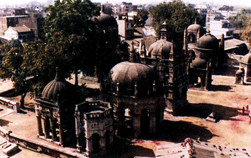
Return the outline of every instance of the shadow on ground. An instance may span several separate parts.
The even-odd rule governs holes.
[[[0,126],[6,126],[10,123],[12,122],[2,119],[0,119]]]
[[[168,141],[176,143],[179,143],[184,142],[185,139],[189,137],[194,139],[201,138],[201,140],[206,141],[217,135],[212,134],[209,130],[206,129],[206,127],[195,125],[191,123],[183,121],[172,121],[164,120],[162,124],[160,129],[159,129],[157,134],[151,137],[149,137],[146,139],[157,141]]]
[[[134,156],[151,157],[155,157],[155,155],[152,149],[141,147],[143,146],[133,145],[130,140],[124,139],[117,139],[116,138],[115,143],[111,151],[109,152],[108,157],[121,158],[133,158]],[[104,157],[106,157],[105,155]]]
[[[235,91],[230,91],[232,88],[232,86],[222,85],[212,85],[211,87],[211,91],[226,91],[233,92]]]
[[[214,73],[212,74],[216,75],[231,76],[235,76],[235,74],[238,69],[238,67],[237,66],[233,66],[229,65],[231,66],[225,66],[220,68],[214,69]]]
[[[195,117],[204,118],[208,117],[212,112],[217,113],[220,117],[221,120],[232,120],[232,117],[236,116],[240,114],[242,114],[237,110],[241,110],[242,109],[233,108],[220,105],[215,104],[199,103],[190,103],[187,107],[180,115],[181,116],[191,116]]]

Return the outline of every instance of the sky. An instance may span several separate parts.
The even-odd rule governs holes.
[[[251,9],[251,0],[183,0],[183,2],[188,3],[199,4],[203,4],[201,3],[206,2],[209,4],[216,4],[229,5],[236,6],[236,5],[244,7],[250,7]],[[134,4],[151,4],[149,3],[157,4],[161,2],[166,1],[167,2],[171,0],[136,0],[138,1],[130,0],[92,0],[93,2],[97,2],[106,3],[106,2],[118,4],[122,2],[123,1],[127,2],[131,2]],[[42,3],[46,3],[54,0],[0,0],[0,6],[7,5],[23,4],[28,3],[32,1],[36,1]]]

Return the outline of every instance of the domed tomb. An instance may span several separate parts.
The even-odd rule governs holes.
[[[99,22],[101,26],[109,26],[113,27],[113,26],[117,27],[118,26],[117,22],[114,17],[111,16],[102,12],[101,12],[100,16],[97,17],[97,19]]]
[[[72,97],[73,89],[74,88],[72,84],[68,82],[63,78],[58,75],[58,73],[57,72],[55,79],[48,83],[45,87],[42,92],[42,97],[40,98],[48,100],[57,101],[58,94],[62,98],[70,98],[71,95]]]
[[[125,62],[121,62],[116,65],[110,70],[109,77],[111,85],[113,88],[114,93],[116,91],[120,91],[118,92],[119,94],[134,95],[135,93],[135,88],[138,92],[138,95],[145,95],[149,89],[151,92],[155,83],[157,90],[158,88],[158,78],[156,74],[153,69],[149,66],[144,64],[138,63]]]
[[[165,39],[161,39],[157,41],[150,45],[149,50],[149,55],[151,58],[155,58],[168,59],[172,49],[172,43],[170,42]],[[178,49],[178,48],[174,46],[174,51],[177,51]]]
[[[201,25],[194,23],[196,24],[193,24],[189,25],[187,29],[189,33],[192,32],[190,33],[194,32],[195,33],[201,30],[202,29]]]
[[[202,51],[217,51],[219,48],[219,43],[218,39],[213,35],[209,33],[211,32],[208,32],[200,38],[197,43],[197,47],[195,49]]]

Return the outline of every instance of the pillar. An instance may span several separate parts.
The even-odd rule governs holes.
[[[82,150],[82,146],[80,144],[80,135],[81,131],[79,127],[80,126],[79,122],[80,124],[80,116],[79,118],[80,114],[80,111],[79,113],[76,109],[75,114],[75,121],[76,135],[77,145],[76,145],[78,153],[79,152],[83,151]]]
[[[44,130],[44,135],[46,139],[49,138],[49,132],[47,128],[47,120],[45,119],[47,119],[45,115],[43,113],[42,118]]]
[[[53,111],[50,111],[50,126],[52,133],[52,140],[55,141],[57,139],[55,127],[54,123],[53,119],[54,121],[53,116]]]
[[[59,132],[59,141],[61,146],[64,146],[63,135],[63,131],[62,127],[61,122],[59,119],[58,121],[57,124],[58,122]]]
[[[40,136],[44,135],[43,132],[41,120],[41,114],[37,114],[36,118],[37,116],[37,122],[38,132],[38,136]]]

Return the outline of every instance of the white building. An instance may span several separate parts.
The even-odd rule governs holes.
[[[229,22],[228,20],[221,20],[217,21],[214,20],[210,21],[209,20],[207,27],[207,29],[209,29],[212,35],[217,36],[224,34],[226,36],[233,36],[233,33],[235,29]]]
[[[17,39],[23,41],[23,42],[30,41],[34,39],[34,37],[32,33],[32,30],[24,25],[22,26],[10,27],[4,32],[4,36],[1,37],[8,40],[14,39],[17,40]]]

